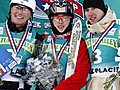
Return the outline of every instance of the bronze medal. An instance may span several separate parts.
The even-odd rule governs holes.
[[[91,58],[94,63],[95,57],[96,53],[95,55],[94,51]]]

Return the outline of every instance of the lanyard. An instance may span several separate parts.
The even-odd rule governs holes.
[[[11,32],[8,27],[7,23],[7,21],[5,25],[7,36],[8,34],[8,38],[10,42],[10,44],[15,54],[18,54],[23,45],[23,44],[26,39],[28,32],[28,25],[27,27],[24,31],[24,32],[18,44],[18,46],[15,45],[15,42]]]
[[[94,45],[94,48],[92,44],[93,43],[92,40],[93,35],[90,31],[90,44],[91,42],[93,52],[96,50],[100,43],[103,39],[105,37],[115,24],[114,20],[113,22],[110,23],[110,24],[100,36]]]
[[[57,56],[56,51],[55,38],[53,34],[52,35],[52,43],[53,53],[56,60],[59,61],[65,49],[69,42],[69,39],[66,40],[60,49]]]
[[[92,53],[93,51],[92,56],[92,61],[94,61],[95,55],[95,51],[103,39],[105,37],[115,24],[115,22],[113,20],[108,27],[103,31],[105,32],[102,32],[102,33],[98,39],[95,43],[93,47],[93,44],[92,39],[93,35],[90,31],[90,41],[92,48]]]

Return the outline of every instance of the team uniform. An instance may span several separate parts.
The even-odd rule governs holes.
[[[52,30],[52,34],[49,34],[45,36],[43,36],[43,45],[42,49],[43,53],[48,57],[46,58],[52,57],[53,62],[54,60],[58,62],[57,64],[59,65],[60,63],[60,68],[62,69],[63,73],[63,80],[55,86],[54,87],[53,86],[54,90],[79,90],[86,85],[86,80],[90,67],[88,54],[87,49],[87,47],[82,37],[81,39],[81,34],[78,34],[81,29],[80,27],[80,30],[73,28],[72,24],[74,16],[74,11],[73,7],[69,2],[62,0],[57,0],[50,5],[48,12],[48,18],[49,18]],[[79,27],[82,25],[79,23],[77,23],[78,27]],[[77,42],[78,40],[79,39],[80,44]],[[71,45],[71,41],[73,41],[72,43]],[[78,47],[75,46],[79,45],[78,46]],[[74,56],[78,55],[77,56],[77,57]]]
[[[30,28],[29,26],[23,31],[17,33],[12,31],[8,28],[7,22],[5,23],[1,23],[0,26],[1,29],[0,34],[0,48],[4,48],[3,47],[7,49],[7,50],[10,54],[11,55],[14,57],[15,55],[15,60],[20,60],[18,64],[10,71],[1,78],[2,79],[4,84],[1,87],[0,85],[0,89],[9,90],[13,90],[12,88],[14,87],[15,90],[19,87],[19,82],[21,79],[17,77],[20,77],[22,73],[22,71],[20,74],[20,71],[24,69],[26,65],[26,60],[32,56],[33,56],[35,48],[35,34],[36,34],[35,30],[32,30],[32,32],[30,32]],[[31,86],[25,86],[25,90],[29,90],[28,88]],[[15,46],[16,50],[12,48],[14,48]]]
[[[85,42],[82,38],[80,44],[79,49],[76,65],[77,64],[74,71],[74,74],[69,77],[65,80],[64,81],[65,77],[64,78],[63,76],[63,81],[61,81],[59,85],[54,89],[56,90],[80,90],[86,83],[86,79],[84,78],[86,78],[88,74],[87,71],[88,73],[90,66],[89,68],[89,64],[88,59],[89,61],[86,51],[87,51],[86,47]],[[60,64],[63,69],[64,75],[64,77],[66,73],[66,69],[68,60],[69,48],[70,44],[68,41],[68,43],[63,51],[61,55],[60,54],[62,47],[66,41],[70,39],[70,37],[68,34],[67,38],[62,36],[65,36],[63,35],[60,36],[59,34],[60,37],[55,37],[52,35],[47,35],[45,39],[43,41],[43,49],[46,54],[48,54],[48,56],[52,56],[50,55],[50,51],[52,55],[55,49],[56,50],[56,54],[59,56],[60,55],[61,57],[59,59]],[[53,44],[52,42],[52,38],[54,38],[54,42],[56,42]],[[53,48],[53,45],[55,44],[55,47],[57,48]],[[62,38],[62,39],[60,38],[61,36]],[[82,58],[83,56],[84,58],[84,59]]]
[[[0,50],[3,55],[3,61],[1,58],[1,62],[3,63],[0,64],[3,71],[7,71],[1,75],[4,75],[0,77],[1,81],[0,79],[1,86],[0,84],[0,90],[30,90],[31,86],[26,83],[22,78],[26,73],[25,66],[26,68],[26,60],[31,57],[34,56],[35,48],[35,42],[36,32],[33,27],[33,25],[31,25],[33,20],[33,14],[35,10],[36,6],[36,4],[35,0],[11,0],[9,5],[10,7],[9,13],[8,14],[7,21],[4,23],[0,23]]]
[[[93,25],[87,24],[87,26],[89,30],[87,31],[83,34],[85,41],[86,42],[89,54],[91,61],[90,59],[91,64],[91,68],[90,72],[91,78],[88,83],[87,88],[87,90],[104,90],[104,86],[103,83],[105,83],[107,79],[110,75],[115,74],[118,72],[119,68],[119,62],[117,62],[115,61],[115,57],[118,57],[117,52],[119,51],[117,50],[120,45],[118,36],[120,28],[120,26],[116,24],[114,20],[116,19],[116,17],[113,11],[111,11],[108,7],[108,10],[106,14],[103,19],[98,22],[97,23]],[[120,86],[120,82],[119,77],[111,86],[108,90],[119,90]],[[95,33],[95,34],[92,33],[96,32]]]

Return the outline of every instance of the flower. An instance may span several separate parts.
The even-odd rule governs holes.
[[[63,77],[63,74],[62,69],[59,62],[58,62],[54,59],[53,54],[50,53],[44,54],[41,51],[41,54],[39,54],[38,58],[34,59],[35,58],[29,58],[27,61],[27,65],[26,70],[27,74],[24,76],[23,77],[24,81],[25,79],[29,85],[34,85],[34,84],[39,86],[39,88],[43,88],[45,90],[50,90],[54,88],[55,86],[59,84]]]

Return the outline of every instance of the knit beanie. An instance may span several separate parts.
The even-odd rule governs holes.
[[[84,0],[83,2],[83,6],[84,10],[90,7],[95,7],[101,9],[105,14],[107,12],[107,8],[106,10],[104,2],[103,0]]]

